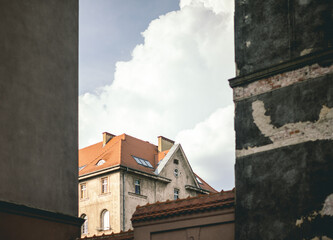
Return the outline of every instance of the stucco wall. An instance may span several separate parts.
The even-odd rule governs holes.
[[[120,206],[121,198],[121,193],[120,189],[121,183],[121,174],[119,171],[106,175],[102,175],[91,179],[80,181],[80,184],[86,183],[87,193],[87,198],[79,200],[79,216],[85,214],[88,218],[88,232],[87,236],[106,234],[113,232],[119,232],[121,229],[121,211]],[[102,231],[98,230],[101,226],[101,214],[104,209],[108,210],[110,214],[110,226],[112,228],[108,231]],[[108,192],[101,194],[101,178],[105,178],[103,177],[108,177]],[[80,191],[80,185],[78,190]]]
[[[43,0],[9,1],[0,1],[0,79],[0,126],[1,130],[0,139],[0,200],[6,201],[55,212],[76,216],[78,207],[77,202],[78,114],[78,0],[70,0],[48,1]]]
[[[195,196],[198,194],[191,190],[186,190],[185,187],[187,185],[196,186],[189,167],[186,163],[186,161],[180,149],[174,155],[168,162],[160,174],[162,176],[171,179],[171,183],[167,184],[159,183],[157,186],[157,201],[174,200],[174,190],[175,188],[179,189],[179,198],[185,198],[189,196]],[[175,178],[174,171],[177,167],[178,171],[178,177]],[[177,159],[179,163],[174,165],[174,159]]]

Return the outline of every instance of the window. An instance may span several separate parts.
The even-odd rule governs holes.
[[[196,178],[197,182],[200,184],[202,184],[201,180],[197,177]]]
[[[87,194],[86,183],[82,183],[81,185],[80,183],[80,199],[84,199],[87,198]]]
[[[103,165],[106,161],[102,159],[100,160],[95,164],[98,166],[99,166]]]
[[[109,218],[109,211],[105,209],[105,210],[102,211],[101,216],[101,230],[108,230],[110,229]]]
[[[79,171],[81,171],[86,165],[79,167]]]
[[[174,200],[180,199],[179,198],[179,189],[174,189]]]
[[[135,193],[140,195],[141,194],[140,187],[140,180],[135,180]]]
[[[86,215],[84,214],[82,214],[81,217],[82,218],[85,220],[81,228],[81,233],[84,234],[88,234],[88,219]]]
[[[149,161],[135,156],[132,156],[138,164],[144,166],[144,167],[153,168],[153,167]]]
[[[175,169],[174,172],[175,177],[178,177],[179,171],[178,173],[178,169]]]
[[[179,164],[179,161],[176,159],[174,159],[173,163],[174,161],[174,164]]]
[[[102,178],[101,181],[101,193],[104,194],[102,193],[107,193],[108,191],[108,178],[106,177],[104,178]]]

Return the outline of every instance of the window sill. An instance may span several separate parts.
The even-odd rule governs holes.
[[[107,192],[105,193],[100,193],[98,196],[100,197],[107,196],[111,194],[111,192]]]
[[[143,195],[130,192],[128,192],[129,195],[141,198],[146,199],[147,199],[147,196]]]

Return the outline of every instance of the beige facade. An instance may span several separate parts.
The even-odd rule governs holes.
[[[86,217],[87,221],[82,230],[83,232],[82,236],[89,236],[107,234],[114,232],[126,231],[132,229],[131,220],[132,215],[135,211],[137,206],[141,206],[159,201],[173,200],[176,198],[185,198],[189,196],[193,197],[200,193],[209,193],[210,191],[201,187],[199,183],[200,181],[193,172],[185,155],[180,144],[177,144],[172,146],[164,158],[158,163],[154,172],[150,173],[145,172],[132,168],[120,165],[95,173],[87,174],[79,177],[79,217]],[[109,224],[105,226],[106,221],[103,217],[104,212],[108,210],[109,220]]]

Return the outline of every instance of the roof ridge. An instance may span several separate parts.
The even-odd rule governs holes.
[[[148,143],[156,147],[158,146],[154,144],[149,142],[150,141],[146,141],[132,136],[125,133],[121,134],[124,135],[126,138],[126,136],[132,138],[136,140],[138,140],[144,143]]]

